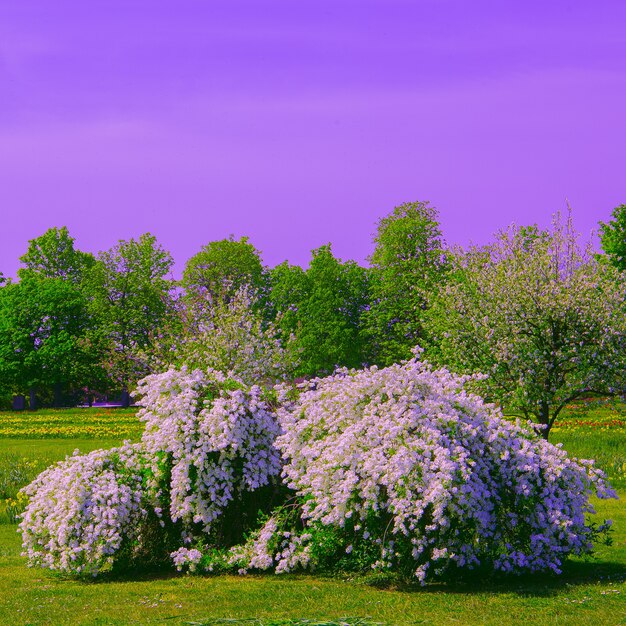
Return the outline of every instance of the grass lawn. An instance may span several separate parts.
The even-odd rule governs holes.
[[[400,587],[380,578],[345,580],[306,575],[224,576],[190,576],[165,573],[83,582],[54,576],[45,571],[29,569],[20,555],[20,539],[14,524],[0,523],[0,624],[257,624],[411,624],[626,624],[626,508],[623,501],[597,501],[598,519],[614,519],[613,546],[599,546],[594,560],[574,559],[567,563],[562,576],[497,577],[491,580],[470,580],[454,584],[432,584],[425,587]],[[13,492],[41,468],[78,448],[83,451],[117,444],[129,435],[120,433],[135,428],[135,440],[141,429],[132,424],[132,416],[114,412],[97,417],[106,437],[91,437],[81,428],[93,425],[95,420],[84,409],[81,414],[55,412],[53,422],[60,428],[74,428],[77,437],[62,437],[57,434],[45,434],[50,422],[42,417],[37,428],[30,424],[28,437],[0,437],[0,500],[11,496],[1,494],[3,474],[5,478],[5,492]],[[568,425],[566,419],[551,438],[564,444],[574,455],[596,458],[608,471],[625,499],[626,427],[616,423],[611,407],[604,407],[593,419],[594,425]],[[10,477],[10,470],[17,462],[23,471]],[[119,417],[126,423],[121,429],[114,423]]]

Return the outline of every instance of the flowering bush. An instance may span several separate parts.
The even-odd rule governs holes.
[[[169,505],[169,515],[172,522],[181,522],[186,538],[219,530],[219,540],[227,543],[237,539],[236,535],[243,533],[251,515],[256,515],[258,509],[246,511],[247,495],[269,484],[279,476],[281,467],[280,454],[273,445],[279,431],[276,418],[263,397],[263,391],[257,386],[248,388],[240,381],[213,370],[189,372],[185,368],[149,376],[140,383],[137,393],[141,396],[139,418],[146,423],[142,443],[151,459],[152,485],[161,499]],[[215,529],[214,521],[229,512],[227,528]],[[255,507],[262,504],[254,501]]]
[[[178,571],[182,571],[185,566],[192,572],[196,570],[198,564],[202,558],[202,553],[196,549],[190,549],[183,547],[171,553],[171,557],[175,566]]]
[[[275,413],[262,390],[215,371],[172,370],[145,378],[139,387],[145,430],[140,444],[68,458],[43,473],[22,492],[29,498],[21,526],[29,562],[65,572],[95,574],[132,555],[148,558],[149,546],[159,546],[158,558],[168,553],[177,569],[224,571],[273,570],[278,573],[300,568],[391,569],[422,580],[455,568],[487,567],[503,572],[558,570],[567,555],[588,553],[600,530],[585,521],[590,495],[616,496],[592,462],[569,459],[563,450],[538,437],[530,425],[508,423],[497,409],[464,389],[469,378],[430,368],[416,359],[383,369],[345,370],[307,384],[299,395],[279,387],[281,406]],[[293,490],[290,502],[284,502],[286,488]],[[281,468],[286,485],[278,485]]]
[[[330,377],[313,381],[297,400],[278,411],[283,432],[275,443],[285,457],[284,475],[290,488],[295,489],[302,500],[302,517],[306,534],[319,534],[321,526],[332,529],[332,550],[357,557],[375,568],[395,568],[424,580],[431,574],[441,574],[451,566],[474,568],[485,564],[501,571],[558,571],[565,556],[589,552],[597,530],[585,522],[585,513],[592,511],[587,499],[594,491],[600,497],[616,496],[590,461],[570,460],[564,451],[537,437],[530,426],[510,423],[497,410],[463,388],[468,378],[433,369],[415,359],[383,369],[343,370]],[[329,556],[319,544],[312,549],[312,564]],[[252,552],[260,558],[264,552],[260,534]],[[265,533],[265,544],[277,541],[271,533]]]
[[[22,532],[24,552],[31,565],[38,565],[65,573],[80,574],[96,574],[104,569],[108,569],[121,559],[130,557],[142,542],[141,534],[149,515],[142,478],[145,459],[138,446],[127,444],[122,447],[109,450],[98,450],[86,455],[75,454],[45,470],[30,484],[22,489],[20,495],[29,497],[19,528]]]

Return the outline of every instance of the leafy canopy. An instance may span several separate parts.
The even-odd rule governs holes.
[[[20,259],[24,266],[18,270],[18,276],[22,279],[28,276],[35,275],[48,278],[59,278],[78,283],[87,269],[93,266],[95,261],[93,255],[77,250],[74,246],[74,239],[69,234],[69,230],[65,226],[59,229],[55,227],[49,229],[40,237],[30,240],[28,250]]]
[[[246,285],[256,290],[261,290],[264,283],[264,271],[258,250],[248,242],[248,237],[242,237],[238,242],[232,238],[212,242],[205,246],[195,255],[187,261],[183,275],[182,284],[186,291],[189,298],[196,301],[200,300],[209,305],[219,299],[227,300],[235,294],[239,288]]]
[[[159,244],[153,235],[146,233],[135,239],[120,241],[108,251],[100,252],[96,264],[92,267],[86,280],[91,310],[97,321],[97,330],[108,344],[107,366],[112,379],[124,387],[135,382],[148,373],[145,362],[140,357],[153,343],[155,337],[166,324],[173,301],[173,281],[165,278],[173,264],[172,256]]]
[[[91,321],[85,296],[75,284],[61,278],[46,278],[35,275],[25,275],[19,283],[11,283],[0,289],[0,373],[5,383],[9,383],[15,392],[22,392],[30,387],[49,387],[62,383],[74,387],[84,386],[102,378],[98,351],[93,349],[88,338]]]
[[[298,373],[305,376],[312,376],[332,372],[336,366],[357,367],[363,362],[363,345],[361,333],[362,316],[367,304],[367,271],[353,261],[343,262],[334,256],[330,244],[312,251],[312,257],[307,270],[284,263],[273,269],[270,274],[271,293],[270,298],[272,306],[281,313],[277,322],[283,333],[283,341],[291,334],[295,334],[295,345],[300,354],[301,361]]]
[[[626,205],[622,204],[614,209],[612,214],[613,219],[607,223],[600,222],[600,232],[602,248],[609,258],[614,267],[621,271],[626,271]]]
[[[419,343],[424,345],[423,315],[431,293],[445,276],[446,261],[437,210],[422,201],[403,204],[395,208],[393,212],[379,221],[375,240],[376,246],[370,260],[372,266],[370,291],[371,305],[365,316],[365,330],[370,348],[369,360],[380,365],[387,365],[410,357],[412,348]]]

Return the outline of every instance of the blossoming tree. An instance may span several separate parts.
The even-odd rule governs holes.
[[[292,335],[281,339],[279,330],[273,322],[264,319],[259,295],[252,287],[243,284],[226,299],[216,298],[211,306],[202,308],[188,302],[178,302],[177,317],[167,333],[163,333],[157,342],[157,350],[147,357],[151,362],[154,371],[166,371],[170,366],[186,367],[190,370],[211,368],[225,373],[231,372],[248,385],[259,384],[272,385],[279,381],[291,378],[298,364],[299,352]]]
[[[615,268],[597,259],[590,247],[581,248],[570,215],[565,223],[557,213],[550,231],[512,226],[509,230],[499,233],[495,242],[484,247],[473,247],[456,255],[449,282],[434,299],[428,321],[430,331],[438,338],[428,357],[461,373],[482,372],[488,376],[481,384],[486,394],[510,410],[516,410],[538,422],[546,439],[561,410],[574,399],[591,394],[610,395],[623,388],[626,372],[626,318],[623,312],[625,294],[615,279]]]

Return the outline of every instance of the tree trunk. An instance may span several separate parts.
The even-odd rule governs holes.
[[[25,396],[20,394],[13,397],[12,405],[12,409],[15,411],[21,411],[25,410],[26,407]]]
[[[540,423],[543,427],[540,432],[540,435],[547,441],[549,436],[550,428],[551,430],[549,407],[547,403],[543,402],[542,401],[540,409]]]
[[[62,405],[62,384],[58,382],[54,384],[54,393],[53,404],[54,408],[60,408]]]
[[[130,405],[130,395],[127,389],[126,388],[122,391],[121,398],[121,406],[124,408],[128,408]]]
[[[36,389],[35,387],[30,387],[29,392],[29,410],[33,411],[37,410],[37,406]]]

